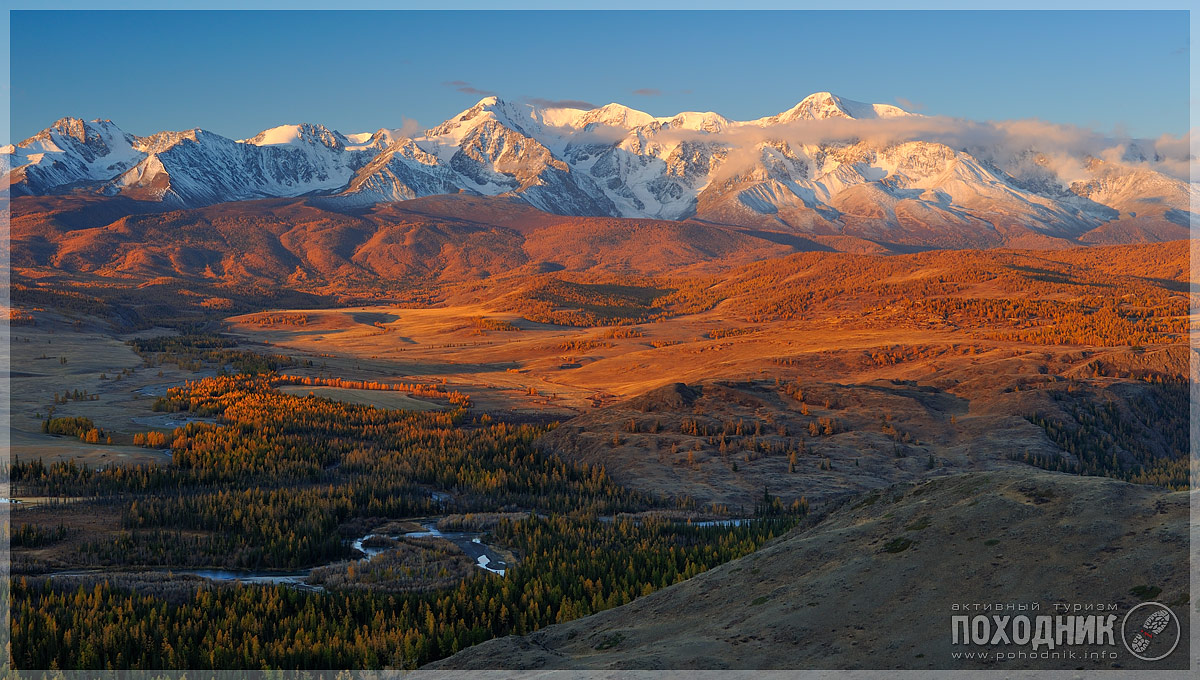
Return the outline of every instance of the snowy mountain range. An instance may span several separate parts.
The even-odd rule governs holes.
[[[1194,186],[1160,170],[1153,142],[1127,141],[1102,157],[1060,150],[1053,139],[1016,147],[987,140],[952,145],[940,121],[888,105],[859,103],[824,92],[810,95],[783,113],[749,121],[732,121],[712,111],[657,117],[614,103],[596,109],[546,108],[491,97],[418,136],[385,129],[372,133],[344,134],[313,124],[283,125],[237,141],[199,129],[135,137],[108,121],[65,118],[23,142],[0,149],[0,161],[14,196],[85,192],[155,201],[181,208],[272,197],[320,196],[327,205],[353,207],[449,193],[516,197],[541,210],[557,214],[677,220],[692,218],[727,224],[818,234],[848,234],[896,242],[1000,244],[1045,236],[1087,240],[1090,233],[1108,233],[1107,241],[1179,238],[1189,223]]]

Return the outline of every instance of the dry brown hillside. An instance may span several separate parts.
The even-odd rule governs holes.
[[[688,268],[723,269],[804,249],[825,248],[804,239],[687,222],[554,216],[510,201],[446,196],[345,211],[333,210],[318,200],[276,199],[219,204],[197,209],[163,211],[161,206],[128,200],[69,197],[18,197],[14,202],[12,245],[16,266],[72,273],[87,273],[120,280],[171,277],[214,285],[269,283],[314,290],[341,291],[373,286],[378,282],[437,282],[474,280],[531,266],[547,269],[602,270],[616,273],[657,274]]]
[[[1036,667],[1049,669],[1186,668],[1188,656],[1188,495],[1104,479],[1037,472],[1018,474],[993,472],[961,475],[874,492],[840,508],[814,527],[796,530],[758,552],[617,608],[529,634],[488,641],[426,668],[447,669],[1005,669],[1008,662],[954,659],[953,652],[986,649],[952,645],[951,621],[956,603],[1040,603],[1040,613],[1054,615],[1053,603],[1114,604],[1118,618],[1146,597],[1170,604],[1183,620],[1182,643],[1170,658],[1152,665],[1134,658],[1116,641],[1116,659],[1084,659],[1083,654],[1102,647],[1076,646],[1077,658],[1038,659]],[[1010,667],[1031,668],[1028,659]],[[991,651],[1022,649],[997,645]]]

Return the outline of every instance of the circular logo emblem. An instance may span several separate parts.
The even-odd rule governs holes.
[[[1163,604],[1156,602],[1145,602],[1133,607],[1126,615],[1122,623],[1122,638],[1126,648],[1133,656],[1146,661],[1158,661],[1171,654],[1175,649],[1181,637],[1179,622],[1172,610]]]

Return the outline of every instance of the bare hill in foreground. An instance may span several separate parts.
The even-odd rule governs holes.
[[[1077,657],[1039,660],[1040,668],[1091,670],[1152,667],[1130,656],[1119,641],[1121,617],[1144,597],[1169,604],[1184,618],[1180,648],[1153,668],[1187,667],[1188,495],[1106,479],[1029,471],[1024,474],[994,472],[966,474],[874,492],[840,508],[814,527],[796,530],[758,552],[618,608],[518,637],[491,640],[427,667],[443,669],[799,669],[943,668],[978,669],[1029,668],[1030,662],[969,661],[952,657],[955,651],[1030,651],[1028,646],[975,647],[951,644],[952,605],[993,603],[1040,604],[1040,615],[1055,615],[1054,603],[1117,604],[1116,643],[1116,659],[1083,659],[1102,647],[1074,646]]]

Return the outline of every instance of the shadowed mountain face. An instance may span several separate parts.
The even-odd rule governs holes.
[[[435,195],[505,196],[553,215],[702,221],[804,235],[846,235],[885,243],[942,248],[995,246],[1046,247],[1071,242],[1115,243],[1186,238],[1192,185],[1164,173],[1154,143],[1135,140],[1115,141],[1101,150],[1114,160],[1048,154],[1026,140],[1019,149],[994,141],[961,145],[960,122],[924,117],[891,106],[857,103],[829,93],[816,93],[785,112],[750,121],[733,121],[711,112],[656,117],[614,103],[594,110],[545,109],[490,97],[423,134],[407,137],[393,130],[347,135],[313,124],[283,125],[238,142],[200,129],[137,137],[108,122],[65,118],[1,154],[15,196],[72,193],[125,197],[176,209],[267,198],[323,196],[328,207],[359,208]],[[1057,148],[1054,129],[1045,131],[1044,147]]]
[[[1186,649],[1154,664],[1132,659],[1121,650],[1120,619],[1148,590],[1172,607],[1183,623],[1183,647],[1188,639],[1188,501],[1186,492],[1164,494],[1161,489],[1098,478],[1042,473],[991,472],[960,475],[872,492],[838,508],[814,526],[796,530],[758,552],[615,609],[520,636],[492,640],[426,667],[432,669],[768,669],[815,668],[1002,669],[1006,662],[957,659],[952,653],[984,649],[953,644],[951,625],[955,605],[982,603],[1040,604],[1040,610],[1026,615],[1055,615],[1053,603],[1111,603],[1116,605],[1116,644],[1123,668],[1187,668]],[[1038,660],[1039,669],[1109,669],[1112,661],[1081,661],[1083,654],[1115,647],[1083,644],[1072,648],[1077,656]]]

